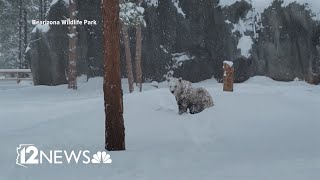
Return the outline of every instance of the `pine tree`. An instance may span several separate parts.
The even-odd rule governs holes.
[[[131,74],[131,66],[132,66],[131,62],[130,41],[129,42],[128,28],[133,27],[136,29],[136,41],[135,66],[135,70],[136,84],[138,85],[140,93],[142,90],[142,80],[141,59],[141,42],[142,38],[141,31],[141,23],[145,24],[145,22],[143,16],[144,10],[145,9],[140,6],[141,0],[137,0],[137,4],[130,2],[122,2],[120,6],[121,7],[120,16],[121,21],[123,25],[122,33],[123,31],[125,49],[127,66],[128,77],[129,85],[129,90],[131,91],[130,83],[134,81],[132,80],[131,82],[131,76],[133,80],[133,73]],[[133,89],[133,84],[132,86],[132,91]]]
[[[139,89],[140,93],[142,90],[142,73],[141,62],[141,58],[142,40],[141,25],[141,21],[138,21],[136,24],[136,52],[135,56],[136,72],[136,79]],[[137,0],[138,6],[139,7],[141,7],[141,4],[142,0]]]
[[[25,49],[30,37],[30,33],[34,27],[31,23],[31,19],[38,19],[39,13],[39,0],[2,0],[0,3],[0,50],[0,68],[20,68],[18,67],[24,68],[26,63],[24,57]],[[21,51],[21,60],[18,58]],[[20,5],[22,11],[20,17]],[[21,40],[21,47],[20,44],[20,38]],[[21,39],[20,36],[20,31],[21,33]],[[25,17],[26,13],[28,15]],[[21,26],[21,31],[19,30]],[[27,28],[27,31],[24,29]],[[27,34],[24,32],[28,32]],[[16,22],[18,23],[11,23]],[[22,5],[19,4],[22,3]]]
[[[110,151],[125,150],[125,132],[123,114],[123,97],[121,85],[120,64],[120,32],[119,9],[119,0],[104,0],[102,5],[103,17],[104,53],[104,85],[103,83],[104,92],[105,118],[105,148]]]
[[[128,24],[127,26],[124,22],[122,26],[122,31],[124,42],[125,50],[126,66],[128,81],[129,87],[129,91],[131,94],[134,90],[134,85],[133,87],[134,82],[133,77],[132,60],[130,45],[130,38],[128,32]]]
[[[76,25],[70,25],[69,28],[69,35],[68,33],[69,39],[69,59],[68,72],[69,70],[68,79],[68,88],[76,90],[77,88],[77,72],[76,51],[77,33],[76,29]],[[69,17],[71,21],[76,19],[76,0],[69,0]]]

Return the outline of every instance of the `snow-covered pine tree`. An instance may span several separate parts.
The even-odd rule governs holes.
[[[129,1],[125,1],[120,4],[120,19],[122,23],[122,28],[124,39],[125,50],[126,56],[127,71],[128,75],[129,87],[130,92],[133,91],[133,78],[130,47],[130,38],[128,34],[128,29],[133,26],[136,30],[136,44],[135,65],[135,72],[136,82],[139,87],[139,91],[142,91],[142,80],[141,59],[141,38],[142,40],[141,31],[141,24],[145,24],[144,18],[143,17],[144,9],[140,5],[142,1],[138,0],[137,3],[133,3]]]
[[[20,33],[19,29],[20,23],[20,0],[2,0],[0,3],[0,47],[0,68],[20,68],[19,61],[19,52],[23,53],[21,56],[22,62],[26,63],[28,62],[24,62],[24,55],[26,44],[25,38],[29,41],[30,36],[29,32],[35,27],[31,23],[31,19],[38,19],[39,13],[39,0],[22,0],[22,8],[27,12],[27,17],[22,18],[21,31],[22,37],[20,38]],[[21,41],[21,51],[19,51],[19,38]],[[28,32],[26,37],[24,31],[26,27]],[[26,21],[27,23],[27,27],[24,26]],[[26,13],[22,11],[22,16]],[[27,18],[27,22],[25,19]],[[18,23],[11,23],[16,22]]]
[[[121,20],[121,29],[123,40],[125,50],[126,66],[129,89],[130,94],[131,93],[135,90],[134,89],[133,82],[134,84],[133,74],[132,59],[130,45],[130,39],[128,31],[129,31],[129,23]],[[123,9],[121,7],[121,11],[120,13],[124,13],[125,14],[127,12],[122,12],[122,11],[126,9]],[[121,0],[121,4],[124,4],[125,1],[123,0]]]

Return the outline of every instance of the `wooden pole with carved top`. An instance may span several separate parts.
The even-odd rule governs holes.
[[[233,92],[234,76],[234,71],[233,62],[228,61],[224,61],[223,64],[224,73],[223,78],[223,91]]]

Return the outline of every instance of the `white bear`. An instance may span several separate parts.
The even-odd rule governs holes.
[[[176,79],[178,78],[170,78],[166,81],[168,81],[168,85],[171,93],[175,96],[179,109],[179,113],[180,115],[184,113],[189,109],[189,112],[192,114],[198,113],[202,111],[206,108],[208,108],[214,106],[213,100],[211,96],[207,90],[203,88],[193,88],[191,82],[184,80],[181,79],[183,78]]]

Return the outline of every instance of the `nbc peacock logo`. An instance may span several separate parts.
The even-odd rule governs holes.
[[[93,164],[97,164],[101,163],[108,164],[112,163],[112,159],[111,159],[110,155],[103,151],[103,152],[98,151],[97,153],[93,155],[93,157],[91,161]]]

